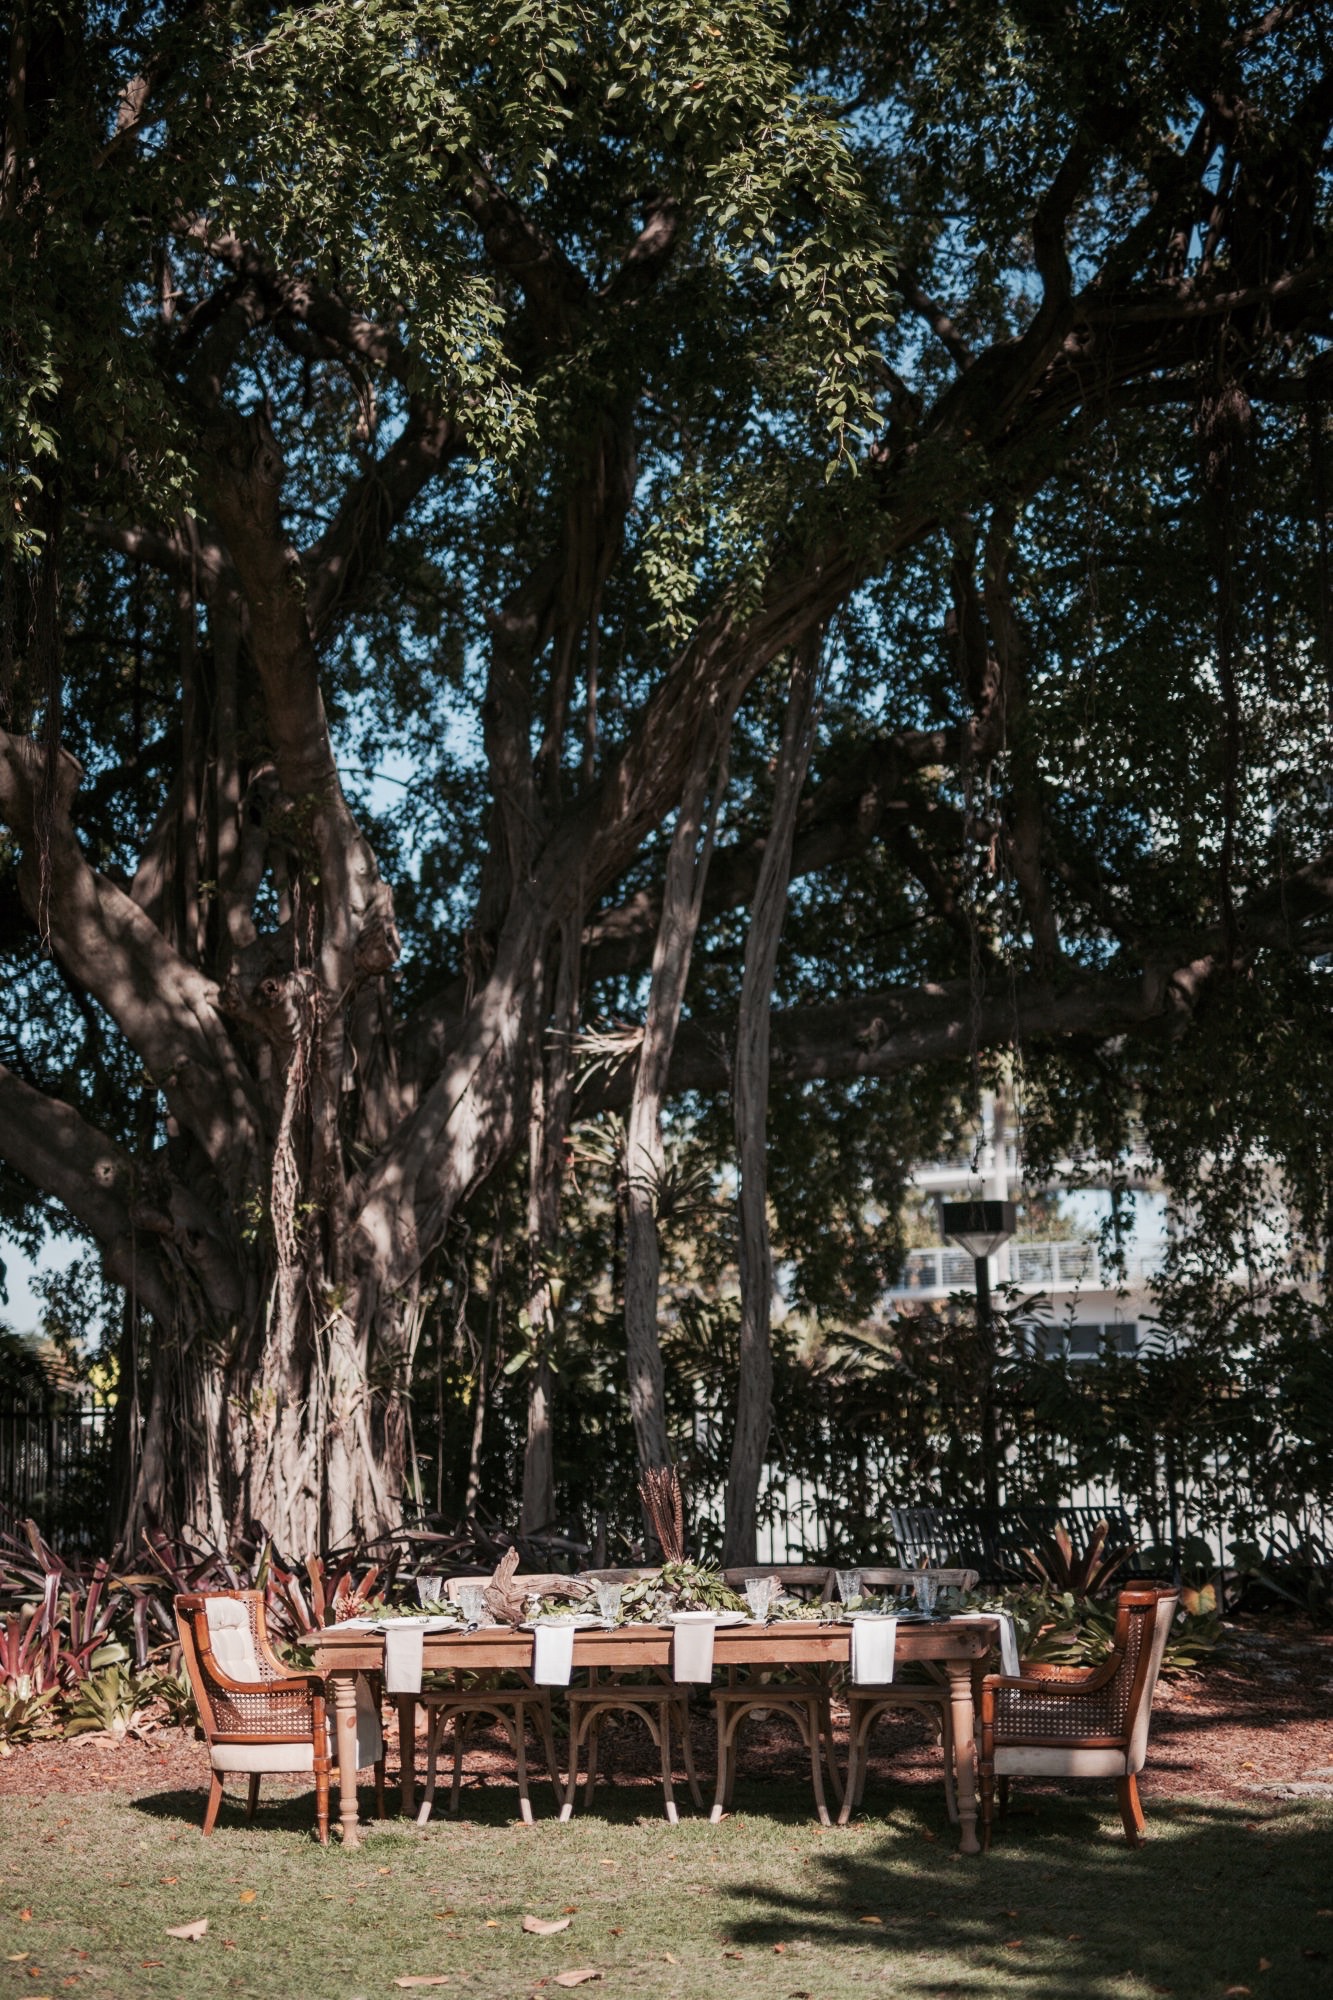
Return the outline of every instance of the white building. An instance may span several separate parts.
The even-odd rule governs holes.
[[[1165,1251],[1163,1198],[1144,1161],[1120,1162],[1119,1183],[1136,1191],[1117,1257],[1103,1254],[1101,1225],[1111,1214],[1111,1188],[1092,1185],[1072,1161],[1042,1191],[1066,1195],[1077,1234],[1047,1241],[1013,1237],[988,1260],[992,1289],[1013,1285],[1021,1295],[1044,1301],[1034,1337],[1045,1352],[1066,1352],[1072,1360],[1094,1359],[1107,1343],[1120,1352],[1134,1352],[1152,1320],[1151,1278],[1161,1265]],[[988,1096],[983,1105],[983,1141],[976,1163],[955,1161],[918,1166],[911,1179],[915,1190],[935,1201],[1001,1200],[1021,1202],[1025,1192],[1016,1145],[1004,1130],[1003,1110]],[[975,1274],[972,1256],[942,1241],[909,1251],[897,1283],[887,1289],[884,1304],[891,1311],[908,1304],[946,1301],[953,1292],[973,1290]]]

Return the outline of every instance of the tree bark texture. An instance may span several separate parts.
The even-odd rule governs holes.
[[[819,663],[822,635],[816,634],[796,652],[792,665],[781,745],[776,765],[770,827],[761,862],[746,944],[733,1073],[733,1109],[739,1174],[738,1233],[741,1299],[736,1420],[725,1501],[723,1562],[734,1567],[755,1562],[759,1489],[770,1427],[773,1370],[771,1336],[773,1272],[767,1202],[767,1109],[770,1075],[770,1019],[773,982],[786,910],[796,818],[817,727]]]

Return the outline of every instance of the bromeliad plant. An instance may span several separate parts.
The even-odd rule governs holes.
[[[1078,1599],[1093,1598],[1104,1592],[1128,1558],[1128,1550],[1108,1555],[1109,1522],[1104,1518],[1096,1524],[1088,1546],[1079,1552],[1063,1523],[1057,1523],[1052,1536],[1038,1550],[1024,1549],[1022,1554],[1034,1580],[1058,1595],[1068,1593]]]

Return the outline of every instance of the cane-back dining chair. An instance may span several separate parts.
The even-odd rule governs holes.
[[[909,1708],[927,1716],[936,1731],[942,1748],[945,1801],[950,1820],[957,1824],[958,1812],[956,1797],[950,1686],[944,1670],[924,1661],[887,1685],[875,1686],[848,1684],[847,1697],[849,1712],[848,1762],[839,1824],[846,1824],[853,1810],[861,1805],[865,1785],[870,1739],[876,1722],[886,1713]],[[874,1591],[903,1590],[923,1576],[942,1590],[951,1589],[964,1594],[977,1588],[977,1571],[968,1569],[907,1569],[888,1567],[861,1567],[863,1588]]]
[[[742,1730],[754,1719],[780,1718],[794,1726],[808,1754],[816,1812],[822,1824],[831,1824],[822,1777],[826,1768],[837,1805],[844,1796],[835,1753],[831,1711],[832,1685],[828,1669],[818,1665],[784,1668],[778,1674],[764,1669],[727,1667],[727,1686],[714,1688],[712,1695],[717,1727],[717,1767],[715,1797],[709,1818],[716,1824],[733,1802]],[[747,1581],[774,1578],[783,1594],[821,1603],[831,1600],[836,1574],[830,1565],[747,1565],[723,1571],[727,1585],[743,1595]]]
[[[266,1631],[263,1594],[257,1590],[177,1594],[174,1603],[183,1660],[194,1693],[211,1762],[211,1785],[202,1831],[210,1835],[217,1820],[227,1775],[248,1777],[247,1818],[253,1818],[263,1775],[311,1773],[315,1783],[317,1827],[320,1843],[328,1843],[329,1774],[338,1756],[321,1677],[288,1667],[274,1652]],[[374,1767],[377,1810],[384,1815],[384,1753],[378,1677],[361,1676],[357,1683],[357,1768]]]
[[[417,1822],[424,1826],[432,1816],[439,1759],[445,1748],[446,1729],[451,1730],[452,1774],[447,1811],[456,1816],[459,1809],[469,1735],[475,1726],[495,1723],[504,1734],[513,1753],[521,1817],[526,1824],[533,1821],[528,1781],[526,1735],[529,1725],[540,1742],[557,1803],[563,1794],[555,1750],[550,1689],[534,1685],[529,1672],[483,1674],[455,1672],[447,1685],[441,1675],[419,1698],[427,1718],[427,1762],[425,1786]],[[571,1579],[551,1574],[519,1575],[512,1578],[512,1585],[540,1596]],[[449,1577],[443,1586],[446,1599],[457,1604],[461,1589],[488,1581],[484,1576]]]
[[[1112,1651],[1103,1665],[1089,1668],[1028,1664],[1019,1677],[987,1676],[982,1685],[980,1775],[983,1844],[989,1843],[997,1781],[1003,1809],[1012,1776],[1114,1778],[1127,1841],[1135,1848],[1143,1843],[1144,1819],[1136,1779],[1145,1762],[1152,1701],[1168,1636],[1179,1602],[1178,1590],[1142,1587],[1120,1591]]]

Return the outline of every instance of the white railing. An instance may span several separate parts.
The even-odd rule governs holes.
[[[1161,1252],[1128,1252],[1121,1271],[1110,1258],[1103,1264],[1097,1244],[1072,1239],[1046,1242],[1012,1241],[1008,1246],[1008,1278],[1023,1290],[1048,1292],[1115,1289],[1122,1284],[1132,1288],[1146,1284],[1161,1267]],[[897,1283],[889,1288],[891,1295],[947,1294],[953,1290],[970,1289],[975,1278],[972,1258],[947,1245],[909,1251]]]

